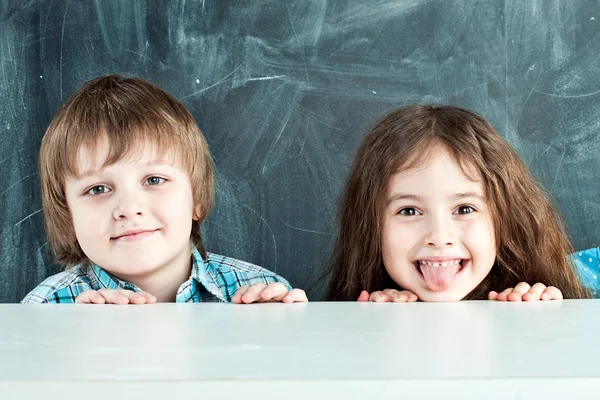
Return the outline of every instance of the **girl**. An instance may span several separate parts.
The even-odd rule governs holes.
[[[457,301],[462,299],[537,300],[590,297],[589,292],[582,287],[568,260],[568,255],[572,250],[559,217],[524,165],[509,146],[483,118],[470,111],[448,106],[409,106],[392,111],[372,129],[359,148],[342,200],[339,231],[330,267],[331,279],[327,295],[327,300],[416,301]],[[530,287],[527,283],[541,282]]]

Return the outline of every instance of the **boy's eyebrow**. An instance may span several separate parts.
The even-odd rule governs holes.
[[[145,163],[137,163],[140,165],[146,166],[150,166],[165,165],[172,166],[173,164],[168,162],[164,160],[156,160]],[[99,173],[103,169],[98,169],[100,170],[87,170],[80,174],[78,174],[77,179],[80,179],[95,175]]]
[[[389,204],[396,201],[403,200],[423,201],[423,197],[417,195],[402,193],[396,193],[389,198],[387,203]],[[454,194],[451,198],[453,200],[460,200],[466,198],[476,198],[482,201],[486,201],[484,197],[481,193],[474,191],[470,191],[472,192],[467,192]]]

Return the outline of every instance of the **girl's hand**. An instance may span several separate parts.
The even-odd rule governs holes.
[[[276,282],[268,285],[262,283],[258,283],[251,286],[243,286],[238,289],[232,298],[232,302],[236,304],[243,304],[269,302],[281,302],[285,303],[302,302],[309,302],[304,291],[300,289],[293,289],[289,291],[283,283],[279,282]]]
[[[118,289],[107,289],[103,288],[98,290],[88,290],[83,292],[75,299],[75,303],[84,304],[119,304],[123,305],[130,304],[149,304],[156,303],[157,300],[155,296],[143,291],[139,292],[134,292],[130,290]]]
[[[515,302],[523,301],[554,300],[562,300],[563,296],[560,290],[553,286],[548,287],[541,283],[537,283],[531,286],[525,282],[521,282],[513,288],[509,288],[499,293],[492,291],[488,294],[488,299],[491,300]]]
[[[365,290],[362,291],[357,300],[357,301],[362,302],[399,302],[403,303],[408,302],[416,302],[418,299],[417,295],[407,290],[400,291],[393,289],[385,289],[382,291],[376,291],[370,294]]]

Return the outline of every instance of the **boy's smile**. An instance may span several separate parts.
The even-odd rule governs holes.
[[[124,241],[126,242],[131,241],[135,241],[145,239],[153,234],[159,230],[157,229],[138,229],[134,230],[130,230],[111,238],[111,240]]]
[[[180,168],[177,163],[158,154],[152,146],[143,146],[117,162],[103,168],[103,164],[110,152],[106,140],[99,143],[95,152],[88,148],[80,149],[77,160],[79,176],[68,180],[64,188],[78,243],[91,261],[121,279],[135,284],[148,292],[165,277],[176,277],[180,285],[189,277],[191,269],[191,257],[190,236],[194,211],[192,190],[187,172]]]
[[[482,282],[492,268],[496,254],[493,224],[481,183],[468,178],[447,150],[438,148],[421,164],[392,176],[388,185],[386,205],[384,211],[382,235],[382,253],[384,266],[392,279],[401,287],[412,292],[425,301],[457,301],[463,298]]]

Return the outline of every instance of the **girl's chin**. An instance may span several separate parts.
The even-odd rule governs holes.
[[[457,302],[462,300],[467,294],[455,293],[450,293],[448,290],[443,293],[437,292],[430,292],[428,293],[423,293],[422,296],[417,295],[420,300],[426,302]]]

